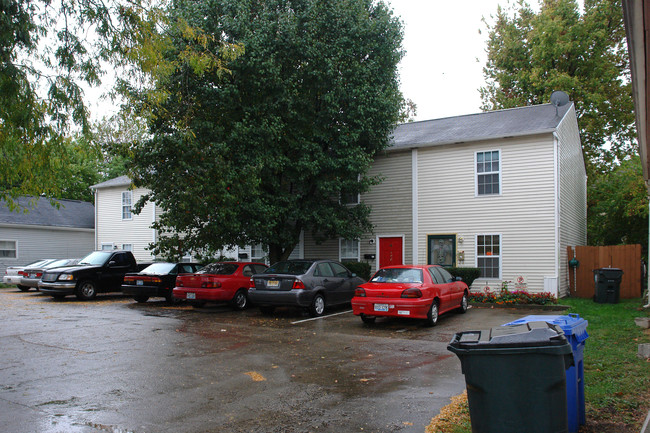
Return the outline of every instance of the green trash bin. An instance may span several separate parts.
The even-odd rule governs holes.
[[[593,270],[594,275],[595,287],[594,301],[598,303],[618,303],[620,295],[620,285],[624,271],[617,268],[601,268]]]
[[[466,382],[470,415],[473,433],[568,433],[566,382],[565,370],[573,363],[572,349],[560,326],[539,321],[510,326],[502,326],[485,330],[456,333],[447,348],[459,357]]]

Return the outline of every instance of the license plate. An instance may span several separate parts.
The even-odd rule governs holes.
[[[277,288],[280,286],[280,282],[277,280],[268,280],[266,286],[269,288]]]
[[[143,280],[137,280],[136,283],[136,285],[140,286],[143,285]]]
[[[398,310],[398,315],[410,315],[410,311],[406,310]]]
[[[192,292],[188,292],[186,295],[186,299],[196,299],[196,294]]]
[[[389,307],[388,304],[374,304],[374,311],[383,312],[387,312],[389,311]]]
[[[34,273],[30,273],[29,276],[29,278],[36,278],[36,274]]]

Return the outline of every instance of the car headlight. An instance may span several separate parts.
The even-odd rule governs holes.
[[[63,281],[70,281],[74,280],[74,276],[71,274],[61,274],[58,278],[58,280]]]

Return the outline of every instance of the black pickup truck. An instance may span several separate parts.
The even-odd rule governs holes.
[[[126,273],[139,271],[139,267],[131,251],[113,250],[114,251],[95,251],[83,258],[77,265],[52,269],[44,272],[38,286],[40,291],[51,296],[56,299],[62,299],[66,296],[74,294],[78,299],[85,300],[93,299],[100,292],[109,292],[120,291],[123,278]]]

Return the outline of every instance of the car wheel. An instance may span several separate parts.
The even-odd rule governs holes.
[[[320,294],[316,294],[309,309],[309,312],[312,317],[318,317],[323,315],[325,308],[325,299],[322,294],[318,293]]]
[[[147,296],[134,296],[134,300],[139,303],[145,303],[150,298]]]
[[[165,296],[166,302],[169,304],[174,305],[178,304],[182,302],[182,299],[176,298],[173,295],[172,290],[170,290]]]
[[[244,310],[248,305],[248,300],[246,292],[244,289],[239,289],[235,294],[231,302],[232,307],[236,310]]]
[[[437,324],[439,315],[439,310],[438,301],[434,300],[427,315],[427,317],[426,322],[427,326],[434,326]]]
[[[363,323],[368,324],[374,324],[376,320],[376,316],[368,316],[364,314],[360,314],[361,319]]]
[[[30,290],[30,288],[26,286],[18,285],[17,284],[17,288],[21,291],[25,292]]]
[[[91,281],[82,281],[77,285],[76,297],[81,300],[90,300],[95,298],[97,293],[95,284]]]
[[[461,304],[457,311],[462,314],[466,313],[466,312],[468,309],[468,302],[469,304],[468,294],[465,292],[461,301]]]
[[[275,307],[268,306],[259,307],[262,314],[267,315],[271,315],[275,311]]]

